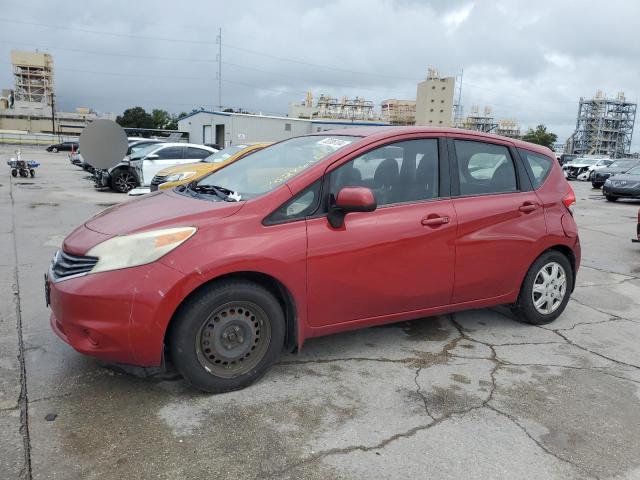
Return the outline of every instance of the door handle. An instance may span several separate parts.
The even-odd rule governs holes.
[[[526,201],[528,202],[524,202],[519,208],[519,212],[520,211],[524,213],[528,213],[532,212],[537,209],[539,205],[536,203]]]
[[[436,227],[441,225],[448,224],[451,219],[447,216],[429,215],[431,216],[426,217],[421,220],[421,224],[424,226]]]

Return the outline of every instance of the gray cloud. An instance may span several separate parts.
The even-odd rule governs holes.
[[[504,0],[500,1],[334,0],[322,2],[273,0],[269,2],[250,0],[228,2],[199,0],[186,2],[79,1],[52,2],[32,0],[23,2],[3,2],[0,19],[0,87],[11,86],[10,49],[40,47],[52,52],[56,68],[56,91],[61,107],[89,106],[101,111],[120,112],[128,106],[160,107],[176,112],[218,104],[216,75],[217,27],[223,27],[223,105],[279,114],[286,113],[289,102],[301,100],[306,90],[338,96],[362,95],[378,103],[388,97],[415,98],[416,84],[432,65],[445,74],[457,74],[464,68],[463,101],[467,110],[474,104],[493,106],[496,117],[518,119],[524,128],[545,122],[564,139],[573,130],[579,96],[592,96],[598,88],[613,96],[622,89],[634,101],[640,93],[640,45],[635,39],[640,3],[625,1],[546,1]],[[61,26],[56,29],[6,20]],[[75,29],[109,32],[113,35],[84,32]],[[135,36],[164,38],[172,41],[146,39]]]

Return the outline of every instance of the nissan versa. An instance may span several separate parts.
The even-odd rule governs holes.
[[[525,323],[546,324],[562,314],[574,286],[580,259],[578,232],[571,210],[575,197],[550,149],[488,134],[450,129],[396,127],[349,129],[288,139],[249,155],[192,184],[153,193],[103,211],[72,232],[54,258],[45,284],[53,331],[80,352],[110,361],[145,366],[160,366],[167,354],[180,372],[194,387],[213,393],[244,388],[264,374],[283,350],[300,349],[305,339],[353,329],[479,307],[508,304]]]

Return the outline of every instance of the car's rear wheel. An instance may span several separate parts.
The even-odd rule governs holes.
[[[524,321],[536,325],[546,324],[555,320],[564,310],[569,300],[570,294],[573,288],[573,273],[571,264],[565,255],[559,251],[551,250],[542,254],[531,266],[524,280],[517,303],[512,309],[517,316]]]
[[[285,334],[284,314],[276,298],[262,286],[248,281],[229,281],[200,290],[182,306],[173,321],[169,336],[169,345],[173,362],[178,370],[190,384],[201,390],[214,393],[220,393],[244,388],[259,379],[277,359],[283,347]]]
[[[592,188],[596,189],[600,189],[602,186],[602,184],[600,183],[596,183],[592,182]]]
[[[111,188],[115,191],[122,193],[126,193],[135,188],[138,184],[136,177],[130,172],[126,170],[119,170],[112,175],[111,182]]]

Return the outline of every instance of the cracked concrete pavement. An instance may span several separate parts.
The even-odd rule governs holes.
[[[124,198],[117,194],[95,191],[83,172],[69,164],[65,155],[25,149],[25,157],[43,161],[35,179],[0,179],[0,239],[4,254],[0,259],[0,479],[183,478],[397,478],[640,478],[640,247],[631,243],[639,202],[606,203],[589,184],[573,182],[578,198],[575,216],[579,224],[584,257],[574,294],[564,314],[554,324],[538,327],[522,324],[505,307],[470,311],[309,340],[300,354],[287,354],[261,381],[246,390],[222,395],[205,395],[190,389],[174,374],[142,379],[78,354],[51,333],[42,293],[42,275],[64,236],[86,217]],[[1,147],[0,156],[6,158],[11,149]]]

